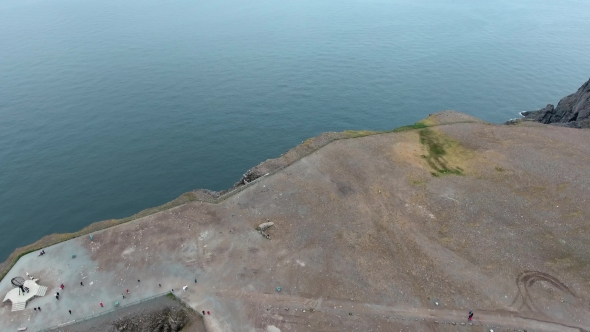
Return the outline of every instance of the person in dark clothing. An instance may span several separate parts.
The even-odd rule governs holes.
[[[473,315],[474,315],[472,310],[469,311],[469,316],[468,317],[469,321],[472,321]]]
[[[72,312],[71,311],[70,309],[69,311],[68,309],[70,316]]]
[[[80,285],[83,286],[84,286],[83,282],[80,282]]]

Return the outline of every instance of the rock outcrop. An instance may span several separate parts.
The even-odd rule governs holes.
[[[175,332],[182,331],[189,321],[189,317],[184,309],[166,307],[163,309],[135,315],[123,317],[115,321],[109,332],[132,332],[155,331],[164,331]]]
[[[524,120],[531,120],[540,122],[546,124],[554,124],[576,128],[590,128],[590,80],[589,80],[581,86],[578,91],[560,100],[556,107],[550,104],[538,111],[529,111],[520,113],[524,116]]]

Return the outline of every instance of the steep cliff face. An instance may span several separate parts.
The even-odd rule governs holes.
[[[561,99],[556,107],[550,104],[541,110],[522,112],[525,120],[532,120],[547,124],[557,124],[570,127],[579,128],[590,128],[590,79],[574,93]]]

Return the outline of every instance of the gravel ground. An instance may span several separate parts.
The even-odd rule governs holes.
[[[428,118],[428,123],[439,127],[341,140],[333,142],[217,204],[193,202],[93,234],[93,239],[82,237],[46,248],[47,255],[39,257],[34,253],[21,258],[0,285],[0,293],[10,290],[9,278],[27,273],[40,278],[39,284],[49,286],[48,296],[32,300],[26,311],[12,313],[8,304],[0,306],[0,330],[7,331],[26,325],[33,331],[112,308],[115,301],[134,301],[172,289],[197,311],[210,311],[203,323],[215,331],[387,331],[395,328],[415,330],[472,329],[555,331],[590,331],[590,225],[590,177],[587,170],[590,163],[590,131],[539,125],[498,126],[486,124],[459,113],[447,112]],[[276,224],[268,230],[270,241],[254,229],[267,220]],[[474,326],[460,325],[471,308],[477,313]],[[59,301],[50,296],[63,282],[66,286]],[[32,305],[44,308],[40,314],[30,310]],[[128,288],[130,292],[125,300],[121,298]]]

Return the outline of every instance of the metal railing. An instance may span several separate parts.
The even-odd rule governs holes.
[[[193,310],[188,303],[181,299],[172,292],[164,292],[142,299],[132,302],[127,303],[114,308],[105,310],[95,314],[63,323],[56,326],[36,331],[41,332],[55,331],[65,327],[92,319],[101,316],[112,313],[123,308],[129,307],[144,302],[152,300],[159,297],[165,296],[169,294],[173,295],[174,297],[187,307]]]

